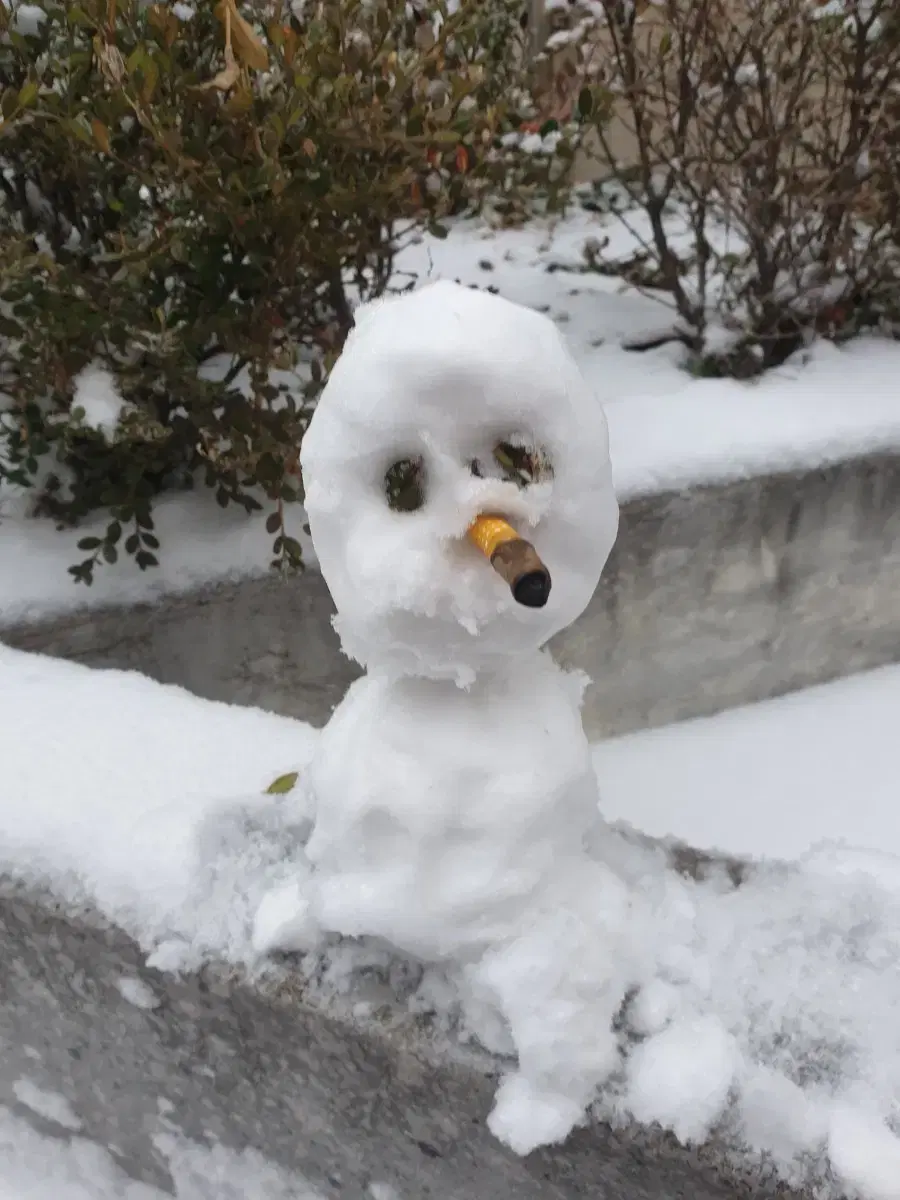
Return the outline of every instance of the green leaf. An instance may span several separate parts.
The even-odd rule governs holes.
[[[83,144],[94,146],[93,132],[84,126],[78,119],[68,119],[63,122],[64,127]]]
[[[98,549],[102,543],[101,539],[99,537],[89,536],[78,541],[77,548],[84,551],[90,551]]]
[[[584,117],[588,117],[593,110],[594,104],[593,93],[589,87],[583,87],[579,94],[577,104],[579,116]]]
[[[297,782],[300,772],[294,771],[282,775],[276,778],[266,789],[265,794],[280,795],[287,794],[293,789]]]
[[[28,80],[19,91],[18,96],[18,105],[22,108],[27,108],[36,100],[39,92],[39,84],[34,80]]]

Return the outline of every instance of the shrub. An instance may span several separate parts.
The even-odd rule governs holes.
[[[555,42],[576,44],[576,67],[570,87],[580,89],[578,104],[588,122],[600,110],[595,141],[630,203],[619,211],[642,245],[636,260],[628,265],[633,278],[670,292],[680,320],[680,334],[691,348],[693,368],[704,373],[754,374],[782,361],[814,331],[845,337],[862,326],[900,316],[900,232],[897,166],[900,143],[900,13],[891,0],[662,0],[652,6],[605,0],[584,10],[574,4]],[[631,162],[616,162],[606,115],[612,105],[628,136]],[[675,212],[682,227],[673,236]]]
[[[299,498],[298,450],[311,406],[351,324],[353,298],[368,299],[388,288],[398,239],[426,226],[439,235],[441,218],[491,198],[507,214],[545,192],[555,168],[547,159],[516,155],[508,139],[534,112],[515,45],[521,31],[516,0],[461,5],[453,14],[437,0],[411,6],[404,0],[308,0],[304,3],[153,4],[130,0],[42,4],[43,14],[0,7],[0,133],[0,389],[0,483],[37,484],[37,511],[74,523],[98,509],[110,512],[106,535],[83,542],[86,559],[70,569],[76,580],[90,582],[97,562],[114,562],[123,548],[143,568],[157,563],[151,505],[161,490],[202,484],[214,489],[218,503],[268,508],[277,564],[299,563],[300,545],[286,530],[284,504]]]

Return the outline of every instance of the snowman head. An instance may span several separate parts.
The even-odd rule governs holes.
[[[359,308],[355,326],[321,396],[303,443],[301,461],[311,533],[319,563],[337,608],[336,626],[346,653],[368,668],[469,682],[478,671],[498,668],[511,656],[533,651],[579,616],[591,598],[617,533],[618,510],[612,483],[605,415],[577,368],[551,319],[491,294],[444,282]],[[526,587],[518,599],[466,532],[484,514],[505,520],[528,542],[548,571],[553,584],[543,607],[528,607]]]

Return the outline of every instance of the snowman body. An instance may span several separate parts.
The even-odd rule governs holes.
[[[323,733],[305,781],[316,811],[316,823],[306,851],[314,870],[315,914],[322,927],[350,934],[379,936],[423,961],[470,961],[517,926],[521,912],[543,894],[562,861],[578,856],[597,817],[596,784],[578,710],[580,681],[562,673],[547,656],[537,654],[515,661],[507,670],[482,675],[465,691],[450,681],[368,675],[354,685]],[[341,796],[340,804],[319,802],[325,797]]]
[[[496,1134],[520,1152],[565,1137],[617,1060],[611,1021],[627,983],[611,963],[628,957],[617,934],[628,899],[622,885],[586,849],[599,820],[596,784],[580,713],[584,679],[561,671],[541,647],[587,607],[615,538],[618,512],[611,480],[605,418],[551,321],[535,312],[471,289],[444,283],[363,308],[304,438],[302,461],[312,539],[337,609],[336,625],[346,652],[367,667],[325,727],[303,784],[315,823],[307,848],[310,871],[303,890],[308,938],[324,933],[375,937],[424,962],[446,964],[487,1043],[501,1025],[520,1065],[502,1084],[490,1123]],[[546,607],[526,610],[464,535],[481,513],[500,514],[536,546],[554,581]],[[390,508],[384,482],[396,462],[415,463],[420,503],[401,513]],[[530,447],[531,460],[550,465],[542,478],[523,479],[497,467],[497,443]],[[549,969],[542,948],[562,948],[570,970]]]

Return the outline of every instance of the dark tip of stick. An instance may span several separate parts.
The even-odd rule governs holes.
[[[541,608],[545,606],[548,600],[551,588],[551,580],[549,574],[546,570],[535,570],[524,575],[516,583],[513,588],[514,599],[521,605],[531,608]]]

